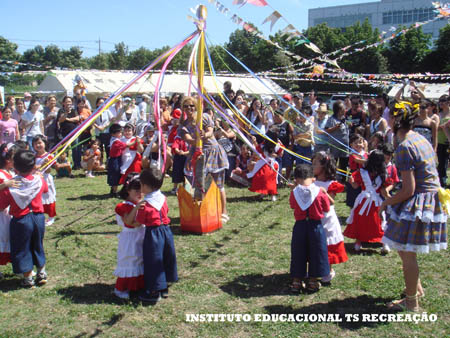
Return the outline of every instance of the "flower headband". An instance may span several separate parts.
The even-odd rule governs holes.
[[[408,113],[410,109],[410,111],[414,112],[419,109],[419,104],[417,104],[413,105],[411,102],[407,101],[402,101],[395,103],[394,108],[392,113],[394,117],[397,117],[402,111],[403,113],[403,119],[406,119]]]

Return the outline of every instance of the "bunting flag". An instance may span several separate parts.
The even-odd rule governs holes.
[[[270,22],[270,31],[272,31],[273,27],[277,21],[281,18],[281,14],[277,11],[275,11],[267,17],[262,23],[263,24],[267,23],[265,22]]]
[[[264,0],[234,0],[233,3],[233,5],[241,5],[241,7],[245,5],[247,3],[257,6],[262,7],[266,6],[269,4]]]

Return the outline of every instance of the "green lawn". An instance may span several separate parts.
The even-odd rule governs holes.
[[[170,288],[170,297],[154,306],[145,306],[135,298],[129,301],[118,300],[112,293],[115,281],[113,274],[116,259],[117,235],[120,230],[115,221],[114,208],[119,200],[109,198],[105,175],[93,178],[56,179],[58,218],[54,225],[47,229],[45,243],[49,281],[47,285],[31,290],[18,287],[20,280],[13,275],[10,266],[0,268],[6,277],[0,281],[0,336],[55,336],[78,337],[111,336],[229,337],[280,336],[412,337],[445,337],[450,333],[449,271],[450,263],[448,251],[419,256],[422,282],[427,296],[420,302],[427,314],[437,314],[437,322],[355,322],[345,321],[337,323],[279,322],[186,322],[186,314],[340,314],[343,318],[346,313],[358,314],[387,313],[384,303],[398,298],[403,288],[403,279],[399,257],[394,253],[381,257],[378,246],[366,249],[357,256],[351,251],[352,243],[348,243],[349,262],[335,266],[337,274],[331,286],[324,287],[316,294],[289,295],[285,290],[289,282],[290,240],[294,219],[288,203],[289,189],[281,189],[279,201],[256,201],[247,189],[227,188],[230,220],[220,231],[201,236],[181,233],[179,223],[178,203],[175,196],[168,197],[177,254],[180,281]],[[349,212],[341,196],[337,200],[337,211],[343,224]],[[168,179],[162,190],[167,193],[172,187]]]

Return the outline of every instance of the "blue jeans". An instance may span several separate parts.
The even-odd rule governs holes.
[[[290,273],[293,278],[303,278],[307,276],[312,277],[323,277],[329,275],[330,271],[328,256],[326,237],[323,227],[320,220],[302,220],[296,222],[293,229],[291,245],[291,260]],[[307,265],[308,267],[308,275],[307,272]]]
[[[10,247],[13,272],[17,274],[27,272],[32,270],[34,265],[39,268],[45,265],[46,259],[43,245],[43,241],[45,232],[45,217],[43,213],[30,213],[20,218],[12,217],[10,224]]]
[[[162,226],[146,227],[143,248],[144,271],[145,289],[151,292],[167,289],[167,282],[175,282],[178,280],[176,256],[173,235],[168,225],[160,225]]]

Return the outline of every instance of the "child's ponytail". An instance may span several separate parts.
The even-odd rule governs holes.
[[[129,194],[128,192],[131,190],[136,190],[140,189],[141,186],[139,178],[139,173],[134,172],[129,174],[128,175],[122,188],[120,192],[119,193],[120,198],[124,199],[125,200],[128,198]]]
[[[383,151],[382,150],[374,149],[370,154],[366,163],[365,168],[368,172],[375,175],[376,176],[380,176],[380,179],[381,177],[383,184],[385,181],[387,176],[387,172],[386,167]]]

